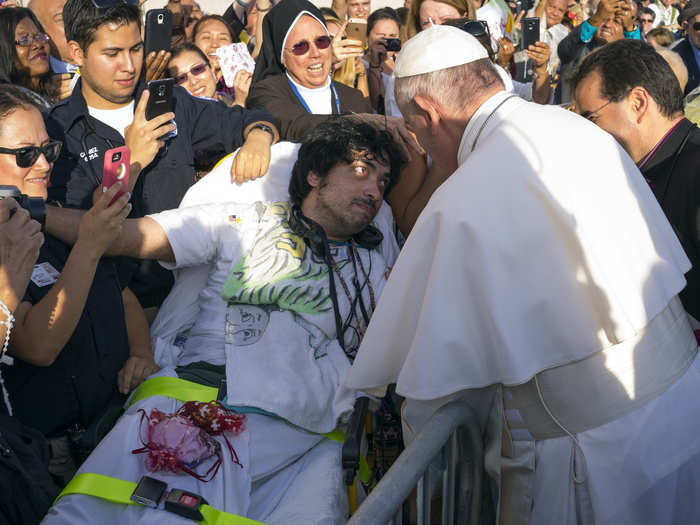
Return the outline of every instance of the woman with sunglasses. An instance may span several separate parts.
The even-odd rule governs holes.
[[[78,242],[71,248],[50,235],[46,235],[28,287],[16,310],[8,353],[15,359],[12,366],[3,365],[2,374],[7,389],[14,416],[24,424],[37,429],[49,439],[52,452],[49,470],[65,483],[71,478],[77,466],[77,458],[96,445],[95,433],[90,432],[110,404],[119,401],[119,390],[126,393],[155,369],[148,339],[147,324],[140,340],[133,334],[127,334],[127,318],[131,324],[134,319],[133,303],[123,302],[119,276],[112,260],[101,258],[106,248],[119,234],[124,217],[99,200],[80,222]],[[36,199],[46,199],[49,174],[61,150],[61,142],[49,140],[41,114],[32,97],[18,86],[0,84],[0,184],[15,186],[21,193]]]
[[[15,84],[31,90],[41,96],[46,102],[51,103],[56,102],[58,95],[58,88],[49,63],[49,38],[33,12],[25,8],[17,7],[0,9],[0,82]]]
[[[196,46],[190,43],[185,43],[171,50],[172,55],[168,63],[167,68],[170,76],[175,80],[175,84],[182,86],[191,94],[197,97],[212,98],[224,103],[228,106],[239,105],[244,107],[252,78],[250,74],[240,69],[234,80],[234,98],[227,92],[217,90],[218,82],[207,56]]]
[[[245,103],[252,78],[250,74],[242,70],[237,73],[234,82],[235,99],[225,92],[217,91],[217,80],[207,57],[198,47],[190,43],[185,43],[171,50],[172,55],[167,66],[168,73],[174,79],[176,84],[182,86],[195,97],[214,99],[229,106],[238,105],[245,107]],[[219,160],[227,154],[222,150],[211,151],[195,150],[194,162],[197,180],[210,171]]]

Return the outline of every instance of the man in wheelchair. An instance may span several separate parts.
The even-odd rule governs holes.
[[[337,523],[346,519],[347,507],[338,440],[326,439],[349,419],[357,392],[342,385],[395,258],[395,251],[379,249],[383,237],[394,237],[390,228],[372,224],[387,192],[396,181],[404,158],[389,134],[369,126],[339,119],[317,126],[301,147],[292,171],[287,201],[246,204],[210,204],[167,211],[140,219],[128,219],[109,254],[159,260],[166,268],[177,269],[210,263],[206,285],[198,295],[196,316],[171,340],[177,356],[133,393],[126,412],[84,464],[47,516],[44,523],[189,523],[192,518],[209,523],[226,516],[226,523],[249,523],[230,514],[268,523],[292,524]],[[74,237],[71,210],[53,210],[48,213],[47,229],[69,241]],[[115,211],[128,206],[126,195],[114,203]],[[112,188],[100,198],[111,199],[118,189]]]

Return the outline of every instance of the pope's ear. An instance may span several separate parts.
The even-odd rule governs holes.
[[[441,113],[438,106],[431,98],[421,95],[417,95],[414,99],[415,104],[423,114],[424,117],[429,124],[432,135],[436,135],[441,121]]]

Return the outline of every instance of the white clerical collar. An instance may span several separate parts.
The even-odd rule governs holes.
[[[459,165],[463,164],[469,156],[472,151],[474,143],[478,136],[479,141],[484,139],[488,130],[492,129],[495,119],[492,115],[506,99],[514,95],[504,90],[498,92],[485,101],[477,110],[467,124],[463,134],[457,154],[458,162]],[[486,125],[483,130],[484,123]],[[486,121],[490,118],[489,122]]]
[[[330,90],[330,86],[331,80],[330,76],[329,76],[325,85],[317,88],[311,88],[305,87],[295,81],[287,72],[286,74],[289,80],[297,89],[299,93],[303,96],[306,94],[312,95],[316,95]]]

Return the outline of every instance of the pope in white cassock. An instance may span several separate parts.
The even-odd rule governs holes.
[[[637,168],[612,137],[580,117],[557,107],[541,107],[507,94],[481,46],[473,37],[453,27],[437,26],[422,32],[404,45],[396,63],[396,99],[407,122],[433,158],[448,159],[455,171],[431,198],[407,240],[379,302],[347,381],[354,388],[378,388],[394,382],[398,393],[406,398],[402,413],[406,439],[410,439],[441,405],[459,397],[467,400],[479,415],[486,440],[486,464],[499,524],[700,524],[700,371],[695,340],[677,296],[690,265],[666,219]],[[573,159],[569,145],[584,145],[589,156]]]

